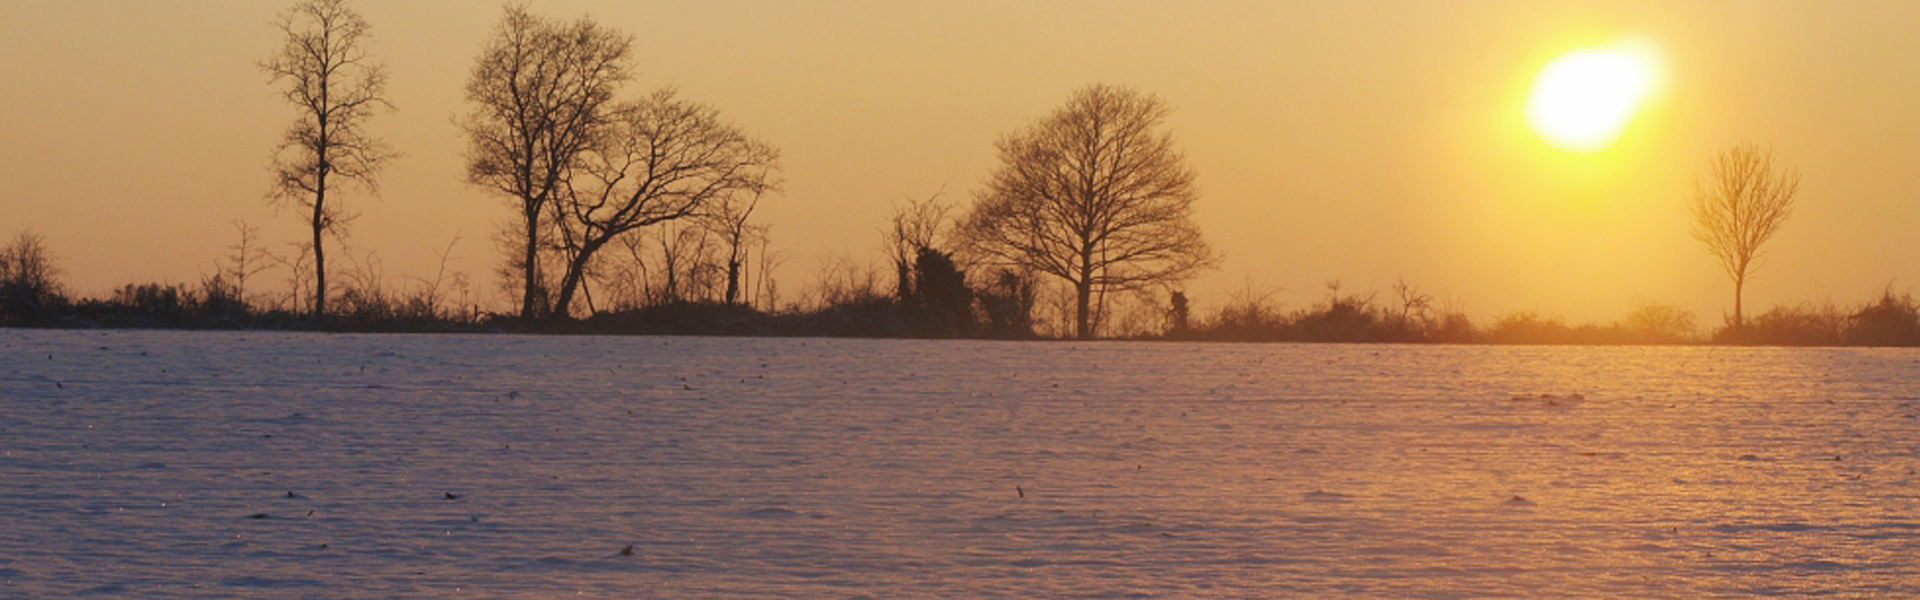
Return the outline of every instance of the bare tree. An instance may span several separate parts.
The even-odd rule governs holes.
[[[884,232],[885,243],[893,261],[896,272],[896,297],[904,302],[912,293],[913,269],[922,250],[936,249],[938,240],[947,224],[953,206],[939,202],[940,191],[923,201],[915,200],[909,197],[904,205],[896,205],[894,213],[889,222],[890,229]]]
[[[512,266],[520,270],[521,318],[535,318],[547,312],[545,277],[539,272],[543,214],[558,197],[566,194],[572,171],[581,166],[581,156],[600,142],[613,115],[610,109],[619,86],[630,78],[631,37],[584,18],[569,24],[544,19],[511,5],[474,66],[466,89],[468,100],[478,106],[461,123],[469,138],[468,181],[514,199],[521,217],[520,254]]]
[[[233,252],[226,259],[227,265],[220,269],[220,276],[232,282],[236,299],[245,304],[247,297],[247,283],[249,279],[271,267],[272,258],[265,248],[259,247],[259,229],[248,224],[243,220],[237,219],[230,222],[239,234],[237,243],[227,248]]]
[[[313,298],[307,287],[312,280],[312,244],[304,242],[287,242],[288,248],[284,255],[266,254],[268,260],[286,269],[288,274],[287,286],[288,290],[284,305],[285,309],[296,312],[300,310],[300,303]],[[282,303],[275,301],[273,305],[278,306]]]
[[[656,304],[670,304],[692,300],[699,301],[708,299],[717,281],[720,268],[715,262],[712,231],[702,227],[677,225],[664,226],[658,237],[659,271],[663,278],[652,300]]]
[[[825,310],[838,307],[872,303],[885,298],[882,289],[882,274],[875,264],[856,261],[848,256],[820,256],[818,267],[814,274],[815,282],[812,290],[806,292],[807,298],[799,302],[801,306],[809,306],[815,310]]]
[[[1399,305],[1398,313],[1390,315],[1395,323],[1404,330],[1411,330],[1430,321],[1433,300],[1432,296],[1405,282],[1403,277],[1395,281],[1392,289]]]
[[[579,171],[588,176],[579,182],[565,182],[566,192],[555,199],[554,210],[570,260],[552,311],[559,317],[567,317],[573,296],[587,277],[587,267],[596,252],[620,235],[657,223],[702,216],[728,203],[735,194],[760,194],[772,188],[779,152],[721,120],[714,108],[677,98],[672,89],[663,89],[640,101],[619,106],[600,144],[584,154]]]
[[[1789,167],[1775,168],[1773,150],[1751,143],[1741,143],[1715,157],[1710,164],[1707,179],[1696,181],[1691,213],[1694,218],[1692,233],[1720,263],[1734,283],[1735,299],[1732,323],[1735,328],[1743,327],[1743,291],[1760,255],[1760,249],[1779,229],[1792,212],[1800,180],[1800,172]]]
[[[630,235],[620,237],[616,241],[618,248],[626,252],[612,261],[612,268],[600,274],[600,282],[611,298],[610,304],[613,310],[628,310],[646,307],[654,302],[653,285],[646,255],[650,244],[644,232],[636,232]]]
[[[285,36],[281,51],[260,64],[274,83],[285,82],[284,98],[301,112],[275,151],[276,180],[269,197],[301,209],[310,221],[313,258],[313,314],[325,314],[327,294],[324,233],[337,234],[351,216],[328,198],[334,177],[358,183],[377,193],[376,174],[395,155],[381,141],[366,134],[366,123],[377,110],[393,108],[385,97],[386,69],[369,56],[370,25],[343,0],[304,0],[281,15],[275,25]]]
[[[750,195],[744,194],[730,197],[725,201],[716,204],[707,214],[706,226],[720,236],[726,245],[726,286],[723,300],[727,305],[740,304],[742,279],[746,276],[744,270],[753,245],[764,242],[768,232],[768,227],[750,225],[749,221],[763,194],[756,192]]]
[[[749,298],[749,304],[761,306],[763,311],[774,312],[778,310],[779,292],[777,282],[773,277],[774,271],[788,259],[782,254],[776,251],[770,251],[770,237],[764,229],[757,241],[759,245],[758,256],[759,269],[754,279],[755,287]]]
[[[417,277],[411,277],[421,284],[421,290],[408,300],[409,312],[414,316],[433,318],[442,315],[442,305],[448,300],[443,288],[461,295],[461,304],[465,304],[465,298],[469,285],[466,275],[461,272],[450,272],[448,266],[454,249],[463,238],[457,231],[445,248],[438,252],[439,259],[435,275],[431,280]]]
[[[1000,163],[962,225],[970,249],[985,258],[1059,277],[1075,289],[1076,336],[1086,338],[1095,335],[1094,296],[1186,279],[1216,262],[1191,217],[1191,205],[1197,198],[1194,176],[1161,124],[1172,110],[1156,97],[1122,87],[1096,85],[1081,89],[1059,111],[998,141]]]

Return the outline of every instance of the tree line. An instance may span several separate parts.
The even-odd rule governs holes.
[[[457,120],[466,141],[466,182],[507,201],[513,216],[496,237],[503,255],[498,275],[519,306],[509,319],[560,328],[584,315],[602,324],[720,318],[800,331],[886,335],[1090,338],[1111,335],[1326,341],[1696,341],[1691,315],[1668,307],[1642,307],[1613,327],[1572,327],[1524,312],[1508,315],[1489,328],[1477,328],[1461,314],[1433,311],[1432,299],[1402,282],[1394,286],[1395,303],[1340,293],[1337,283],[1322,304],[1286,314],[1260,293],[1232,297],[1211,319],[1194,318],[1182,285],[1220,263],[1192,218],[1197,178],[1165,125],[1172,108],[1155,95],[1120,86],[1086,85],[1052,112],[999,138],[996,165],[968,203],[945,203],[938,196],[897,206],[883,237],[894,275],[890,293],[882,292],[881,275],[847,260],[822,267],[811,311],[777,305],[768,226],[751,222],[757,206],[779,190],[779,150],[723,119],[717,108],[681,97],[671,86],[629,95],[634,74],[633,37],[586,17],[562,22],[510,4],[478,53],[464,89],[470,110]],[[371,132],[372,117],[395,108],[386,96],[387,70],[368,52],[372,28],[347,0],[301,0],[274,21],[283,44],[259,66],[297,114],[275,149],[269,201],[298,214],[310,232],[293,257],[258,250],[257,232],[241,222],[234,255],[199,291],[172,286],[127,286],[110,300],[143,311],[249,313],[247,281],[269,261],[291,272],[285,313],[302,308],[311,320],[352,314],[360,320],[481,321],[477,308],[461,316],[442,310],[445,267],[410,299],[389,299],[366,264],[372,259],[349,252],[346,290],[329,282],[328,239],[343,244],[355,214],[340,201],[343,187],[377,193],[379,172],[400,154]],[[1742,295],[1767,243],[1791,214],[1800,181],[1796,170],[1775,165],[1773,151],[1748,142],[1714,156],[1689,203],[1694,235],[1725,270],[1735,288],[1732,313],[1714,339],[1763,341],[1782,336],[1835,342],[1872,336],[1830,332],[1914,312],[1910,298],[1893,293],[1835,319],[1790,319],[1778,308],[1750,324]],[[6,323],[29,323],[65,303],[43,242],[25,233],[6,249]],[[1787,322],[1823,322],[1829,335],[1767,333]],[[812,313],[810,324],[769,325],[781,313]],[[648,310],[690,304],[717,304],[715,310]]]
[[[502,238],[514,250],[501,274],[517,291],[520,319],[569,319],[612,269],[606,251],[632,242],[650,228],[681,222],[696,223],[724,245],[724,304],[739,304],[746,245],[764,237],[764,229],[747,223],[761,198],[778,188],[779,151],[723,120],[715,108],[682,98],[670,87],[627,100],[622,93],[633,78],[632,37],[587,18],[564,23],[510,5],[477,57],[465,89],[472,110],[458,122],[467,138],[467,182],[509,200],[518,221]],[[1215,263],[1191,218],[1195,178],[1162,123],[1171,110],[1156,97],[1125,88],[1095,85],[1081,90],[1058,112],[1000,140],[1001,165],[965,218],[959,240],[969,261],[1003,267],[1008,277],[1051,276],[1074,288],[1077,337],[1093,337],[1099,301],[1107,294],[1182,281]],[[369,116],[392,105],[385,96],[386,70],[366,53],[370,27],[346,0],[304,0],[275,23],[284,36],[283,49],[261,65],[299,113],[278,149],[273,199],[300,209],[311,230],[311,314],[327,315],[327,236],[340,237],[351,216],[329,193],[343,183],[375,189],[379,170],[396,155],[368,131]],[[913,252],[949,262],[955,255],[922,238]],[[926,290],[900,299],[925,298]],[[661,259],[675,259],[668,245]]]

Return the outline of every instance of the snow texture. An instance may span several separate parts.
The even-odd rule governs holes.
[[[492,597],[1482,597],[1920,596],[1920,353],[1911,350],[1277,345],[149,332],[0,330],[0,597],[297,598]]]

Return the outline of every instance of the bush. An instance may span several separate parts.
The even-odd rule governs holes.
[[[59,281],[60,270],[53,264],[51,255],[40,236],[31,232],[23,232],[9,245],[0,249],[0,324],[17,325],[47,322],[68,304]]]
[[[1329,297],[1322,303],[1294,315],[1289,326],[1292,340],[1316,342],[1364,342],[1409,341],[1393,339],[1399,337],[1388,331],[1382,312],[1373,302],[1372,297],[1340,296],[1337,285],[1329,285]]]
[[[1697,341],[1698,329],[1692,312],[1673,306],[1658,304],[1642,304],[1629,312],[1622,321],[1613,327],[1613,335],[1622,343],[1657,344],[1672,344],[1691,343]]]
[[[917,337],[953,337],[971,335],[976,328],[973,310],[973,292],[966,285],[964,272],[959,271],[947,253],[923,246],[918,252],[913,267],[912,288],[901,300],[909,326]]]
[[[198,305],[198,312],[209,316],[231,318],[243,317],[251,314],[252,309],[242,297],[241,290],[235,285],[228,283],[225,277],[216,275],[203,280]]]
[[[1886,346],[1907,346],[1920,345],[1920,310],[1910,293],[1896,295],[1889,288],[1878,301],[1867,304],[1848,317],[1844,342],[1849,345]]]
[[[149,283],[140,285],[128,284],[115,291],[111,302],[133,313],[152,316],[172,316],[187,314],[196,302],[192,292],[183,289],[176,285]]]
[[[1032,278],[1010,269],[1000,269],[990,284],[975,292],[982,315],[984,332],[988,337],[1020,339],[1034,337],[1033,310],[1037,300],[1037,291]]]
[[[1750,319],[1742,326],[1728,326],[1715,333],[1712,340],[1717,343],[1787,345],[1802,346],[1837,345],[1846,339],[1848,327],[1848,316],[1835,306],[1806,304],[1790,307],[1777,306],[1758,316]]]
[[[1568,344],[1577,343],[1577,330],[1558,318],[1545,317],[1530,311],[1519,311],[1500,316],[1486,334],[1486,340],[1494,343],[1511,344]]]

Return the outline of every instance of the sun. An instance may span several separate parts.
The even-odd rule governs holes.
[[[1562,55],[1546,66],[1536,78],[1526,110],[1528,124],[1550,144],[1566,150],[1588,152],[1606,149],[1618,138],[1655,87],[1659,76],[1659,60],[1650,45],[1640,42],[1626,42],[1607,46],[1574,50]]]

